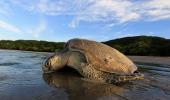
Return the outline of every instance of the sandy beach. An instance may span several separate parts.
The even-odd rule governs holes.
[[[170,65],[170,57],[161,57],[147,56],[128,56],[129,58],[135,62],[148,63],[161,64],[165,64]]]

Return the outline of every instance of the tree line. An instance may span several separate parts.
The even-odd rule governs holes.
[[[160,38],[162,37],[146,36],[136,36],[134,37],[128,37],[112,40],[111,40],[104,42],[103,43],[112,47],[127,55],[131,55],[148,56],[170,56],[170,39]],[[59,51],[63,49],[65,43],[63,42],[49,42],[45,41],[29,40],[18,40],[14,41],[10,40],[0,40],[0,49],[5,49],[20,50],[33,51],[48,52],[52,52]]]
[[[47,52],[53,52],[63,49],[64,42],[57,42],[59,43],[53,42],[42,41],[32,40],[18,40],[14,41],[8,40],[1,40],[0,43],[0,49],[5,49],[20,50],[32,51]]]
[[[117,49],[123,53],[127,55],[132,55],[149,56],[170,56],[170,39],[160,38],[162,37],[148,36],[136,36],[134,37],[128,37],[112,40],[104,42],[106,44]]]

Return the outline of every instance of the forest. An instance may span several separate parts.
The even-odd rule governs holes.
[[[148,56],[170,56],[170,39],[166,39],[161,37],[149,36],[136,36],[132,37],[128,37],[111,40],[103,42],[101,42],[112,47],[127,55],[131,55]],[[16,41],[8,40],[0,40],[0,49],[4,49],[21,50],[31,51],[48,52],[52,52],[59,51],[63,49],[65,43],[63,42],[50,42],[46,41],[28,40],[14,40]]]
[[[58,51],[62,49],[63,49],[64,42],[49,42],[45,41],[29,40],[18,40],[14,41],[10,40],[0,40],[0,49],[4,49],[17,50],[33,51],[46,52],[53,52]]]
[[[170,39],[160,38],[162,37],[148,36],[136,36],[134,37],[128,37],[112,40],[104,42],[106,44],[117,49],[123,53],[127,55],[131,55],[148,56],[170,56]]]

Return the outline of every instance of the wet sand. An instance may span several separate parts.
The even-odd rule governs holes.
[[[0,100],[170,100],[170,71],[169,58],[155,57],[145,57],[129,56],[135,62],[139,69],[146,77],[142,80],[131,81],[127,82],[118,84],[110,84],[97,82],[82,77],[77,73],[73,70],[61,71],[55,73],[47,74],[43,74],[41,67],[43,63],[51,54],[47,53],[34,52],[18,51],[4,50],[0,50]]]

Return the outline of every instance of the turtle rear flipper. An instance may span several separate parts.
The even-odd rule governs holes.
[[[111,76],[113,77],[108,78],[106,82],[111,83],[117,83],[129,81],[134,80],[139,80],[144,78],[144,74],[141,73],[137,71],[136,70],[133,74],[125,75],[115,75],[115,74]]]

